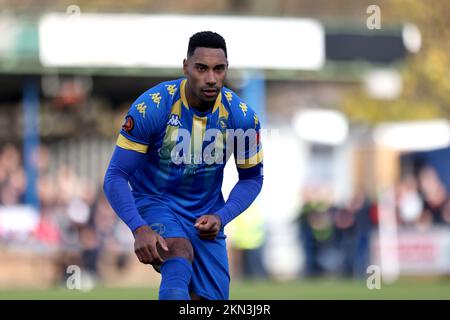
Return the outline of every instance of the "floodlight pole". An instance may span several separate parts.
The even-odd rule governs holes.
[[[39,211],[39,200],[37,192],[37,188],[38,170],[37,165],[39,153],[39,83],[37,77],[31,76],[26,78],[23,87],[23,115],[24,119],[23,132],[23,148],[25,171],[26,179],[27,183],[25,193],[25,203],[33,207]]]

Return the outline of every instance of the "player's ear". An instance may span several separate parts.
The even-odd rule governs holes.
[[[183,59],[183,71],[184,75],[187,75],[188,73],[188,63],[187,59]]]

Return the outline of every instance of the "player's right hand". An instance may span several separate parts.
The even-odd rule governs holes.
[[[135,238],[134,249],[136,255],[141,263],[146,264],[159,265],[164,261],[159,252],[158,251],[158,247],[167,252],[169,251],[166,241],[159,234],[153,231],[149,226],[145,225],[136,229],[133,233]]]

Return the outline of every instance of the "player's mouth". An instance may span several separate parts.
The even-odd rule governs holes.
[[[218,90],[213,88],[209,88],[207,89],[203,89],[202,92],[206,97],[211,98],[215,97],[217,95],[218,91]]]

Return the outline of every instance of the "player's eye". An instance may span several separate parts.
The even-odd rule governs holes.
[[[206,67],[202,66],[197,66],[197,70],[201,72],[202,72],[206,71]]]
[[[219,72],[226,70],[225,69],[225,67],[223,66],[219,66],[214,69]]]

